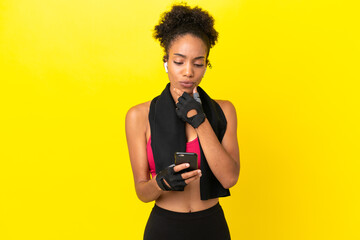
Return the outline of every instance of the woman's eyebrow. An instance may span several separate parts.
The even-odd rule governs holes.
[[[186,58],[186,56],[182,54],[179,53],[175,53],[173,54],[181,57]],[[202,59],[206,57],[203,56],[199,56],[197,57],[193,58],[195,59]]]
[[[179,53],[175,53],[173,54],[181,57],[186,58],[186,56]]]

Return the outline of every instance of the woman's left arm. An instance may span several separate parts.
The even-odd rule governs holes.
[[[204,122],[199,127],[195,129],[201,143],[201,146],[210,168],[215,176],[217,178],[224,188],[228,189],[236,184],[239,176],[240,168],[239,150],[237,138],[237,117],[235,108],[231,102],[220,100],[216,102],[219,104],[223,111],[227,120],[227,126],[226,131],[221,143],[220,143],[209,122],[206,118]]]

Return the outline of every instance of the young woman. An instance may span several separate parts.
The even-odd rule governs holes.
[[[184,240],[199,239],[210,239],[225,240],[230,239],[230,233],[221,207],[218,198],[230,195],[229,188],[235,185],[238,179],[240,167],[238,143],[237,138],[237,121],[235,109],[231,102],[223,100],[213,100],[198,86],[202,79],[209,64],[209,52],[217,40],[217,33],[213,26],[214,20],[207,12],[198,7],[192,8],[186,5],[173,5],[171,11],[164,13],[159,23],[155,28],[154,37],[159,40],[161,45],[164,49],[164,66],[170,81],[160,95],[152,100],[132,107],[128,112],[126,118],[126,132],[137,197],[144,202],[155,201],[155,205],[150,215],[144,234],[144,240],[180,239]],[[174,166],[174,152],[195,152],[198,157],[198,169],[189,171],[187,162]]]

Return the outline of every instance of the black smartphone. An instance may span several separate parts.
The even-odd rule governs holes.
[[[190,167],[184,170],[189,171],[190,171],[198,169],[197,153],[181,152],[176,152],[175,155],[175,165],[178,165],[184,163],[189,163],[190,165]]]

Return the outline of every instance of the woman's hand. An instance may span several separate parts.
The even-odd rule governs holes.
[[[176,104],[180,101],[177,100],[183,95],[184,91],[182,91],[176,88],[171,89],[173,90],[175,96],[175,100]],[[201,100],[199,94],[197,90],[197,88],[196,86],[193,90],[193,98],[198,102],[201,104]],[[189,117],[191,117],[197,114],[196,110],[190,110],[187,115]]]
[[[227,189],[235,185],[239,177],[240,165],[239,151],[237,137],[237,120],[235,108],[231,102],[218,100],[217,102],[220,106],[224,113],[227,121],[227,128],[224,137],[220,143],[211,126],[206,117],[204,121],[199,127],[195,129],[201,143],[201,146],[207,161],[211,170],[222,185],[223,187]],[[183,93],[183,92],[173,87],[172,91],[174,98],[179,99]],[[197,110],[191,110],[187,112],[187,117],[190,118],[197,114]],[[198,91],[194,88],[193,95]]]
[[[156,177],[156,181],[158,185],[162,190],[167,191],[183,191],[186,185],[197,179],[201,177],[201,170],[196,170],[188,172],[182,173],[180,173],[191,165],[187,163],[183,163],[176,166],[174,164],[169,166],[158,173]]]
[[[179,90],[175,88],[174,87],[174,92],[177,97],[177,101],[176,105],[177,107],[176,112],[179,118],[183,120],[185,122],[189,123],[192,127],[197,128],[204,122],[205,118],[206,117],[202,108],[201,101],[197,92],[197,88],[194,88],[193,93],[194,98],[189,95],[188,93],[184,92],[183,93]]]

